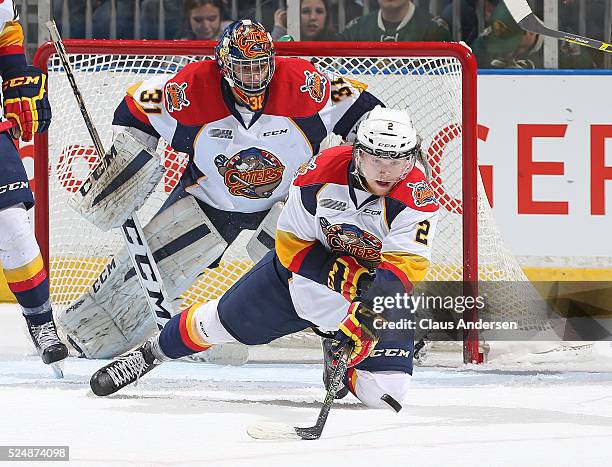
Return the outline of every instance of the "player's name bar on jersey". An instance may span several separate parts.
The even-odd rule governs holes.
[[[11,445],[7,446],[0,446],[0,461],[21,462],[19,461],[28,462],[39,461],[43,462],[56,461],[69,461],[69,446],[46,446]]]

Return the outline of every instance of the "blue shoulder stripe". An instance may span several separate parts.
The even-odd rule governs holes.
[[[194,144],[196,136],[202,127],[200,126],[188,126],[177,122],[177,126],[172,139],[171,145],[173,149],[190,155],[194,155]]]
[[[301,186],[300,189],[301,201],[303,206],[310,214],[314,216],[316,212],[317,204],[317,200],[316,195],[323,185],[324,184],[314,184],[312,185]]]
[[[293,118],[291,119],[305,135],[312,147],[313,155],[318,154],[321,142],[324,140],[327,135],[327,131],[319,114],[312,115],[314,116],[299,118]]]
[[[346,139],[349,133],[354,126],[365,113],[371,110],[378,105],[385,106],[380,100],[365,90],[349,108],[336,124],[333,129],[333,132],[344,137]]]
[[[131,113],[124,98],[115,110],[112,123],[114,125],[135,128],[155,137],[159,138],[160,136],[153,126],[148,125],[137,118]]]

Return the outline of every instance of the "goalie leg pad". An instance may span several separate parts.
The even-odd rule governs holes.
[[[155,319],[150,311],[125,247],[111,261],[86,293],[70,307],[57,315],[58,323],[80,348],[87,358],[110,358],[121,354],[141,344],[158,330]],[[154,217],[144,229],[145,234],[159,268],[170,299],[175,300],[195,281],[200,272],[221,255],[227,245],[191,195],[181,199]]]
[[[68,202],[69,206],[86,219],[104,231],[121,226],[130,216],[144,204],[163,176],[164,170],[161,164],[159,154],[145,146],[129,132],[122,132],[117,134],[112,146],[99,162],[98,166],[94,169]]]
[[[246,247],[249,256],[256,264],[264,257],[266,253],[274,248],[275,244],[275,234],[279,217],[284,205],[282,202],[277,202],[272,207],[260,224],[251,238]]]

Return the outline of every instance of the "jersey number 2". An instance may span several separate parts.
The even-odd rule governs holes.
[[[424,245],[428,245],[428,235],[430,228],[430,224],[428,220],[421,221],[417,225],[418,227],[415,238],[415,241]]]

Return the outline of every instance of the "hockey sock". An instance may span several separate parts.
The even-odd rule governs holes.
[[[26,210],[21,207],[13,207],[0,211],[0,258],[3,264],[4,272],[9,288],[13,293],[21,306],[24,315],[29,316],[41,314],[47,317],[46,321],[51,320],[51,303],[49,299],[49,285],[47,272],[37,243],[31,228]]]
[[[201,352],[209,348],[211,346],[203,341],[198,335],[194,325],[194,315],[197,305],[194,305],[173,317],[164,327],[159,336],[159,344],[163,353],[170,358],[174,359]]]
[[[47,314],[51,315],[51,303],[49,299],[49,286],[47,273],[41,257],[39,253],[34,260],[19,268],[11,269],[5,268],[4,271],[9,288],[12,291],[21,307],[24,315],[29,316],[41,314]]]

